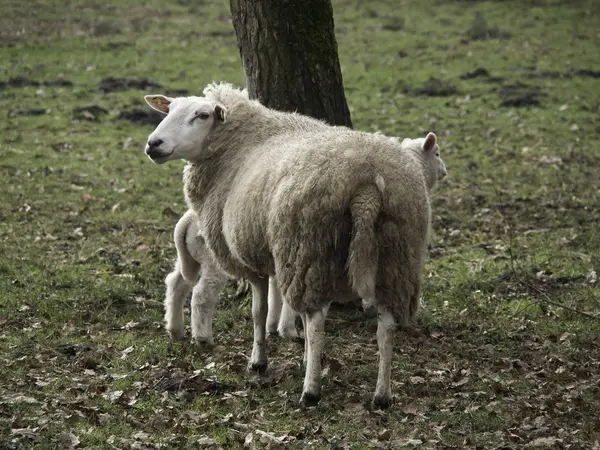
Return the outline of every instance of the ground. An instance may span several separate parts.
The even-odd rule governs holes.
[[[174,262],[173,225],[184,210],[180,161],[156,167],[142,154],[145,141],[157,119],[143,103],[144,93],[198,93],[211,80],[244,81],[226,0],[7,1],[0,6],[0,105],[3,109],[0,142],[0,250],[0,448],[242,448],[433,448],[598,448],[600,439],[600,296],[599,170],[600,162],[600,8],[596,1],[333,0],[337,38],[348,101],[356,128],[404,137],[436,132],[450,173],[434,194],[433,230],[424,284],[425,308],[413,328],[397,332],[393,374],[394,406],[387,412],[369,410],[377,370],[376,321],[357,310],[333,310],[328,321],[323,398],[318,408],[299,409],[302,380],[302,343],[270,338],[268,375],[258,379],[244,372],[251,348],[251,318],[249,298],[235,298],[233,284],[223,293],[215,319],[216,348],[170,342],[162,329],[163,280]]]

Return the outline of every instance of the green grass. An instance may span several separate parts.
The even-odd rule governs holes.
[[[427,307],[414,329],[397,332],[393,374],[394,406],[385,414],[366,409],[373,392],[377,369],[376,322],[356,311],[335,310],[330,313],[323,399],[318,409],[298,409],[302,383],[302,343],[269,340],[270,369],[265,379],[255,379],[244,371],[253,340],[249,299],[234,299],[231,286],[223,295],[215,318],[216,348],[210,349],[169,341],[162,328],[163,280],[176,257],[171,237],[177,214],[184,212],[180,162],[158,167],[149,162],[141,150],[153,125],[139,125],[120,118],[120,112],[142,107],[144,93],[179,89],[198,94],[213,79],[242,84],[243,75],[226,1],[34,1],[26,4],[12,0],[0,6],[0,83],[19,76],[41,82],[41,86],[1,87],[0,177],[3,183],[0,211],[0,447],[7,448],[241,448],[249,434],[256,449],[270,446],[267,434],[282,439],[286,448],[495,448],[544,447],[592,448],[600,439],[600,366],[600,292],[595,278],[600,271],[600,246],[597,169],[600,164],[599,8],[595,1],[378,1],[334,0],[336,31],[346,92],[355,128],[406,137],[436,131],[450,175],[434,193],[434,227],[423,289]],[[103,92],[97,86],[108,77],[146,77],[164,87]],[[517,83],[517,95],[537,99],[540,104],[523,107],[500,106]],[[72,113],[75,107],[97,105],[108,111],[91,121]],[[415,95],[415,91],[432,84],[456,90],[450,96]],[[478,68],[485,68],[491,77],[459,78]],[[472,28],[478,11],[488,25]],[[51,84],[60,79],[72,82],[72,87]],[[572,309],[548,305],[548,300]]]

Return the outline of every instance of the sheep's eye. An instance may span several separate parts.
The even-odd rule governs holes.
[[[438,152],[436,152],[436,156],[439,157],[440,157],[440,153]]]
[[[200,112],[195,114],[191,121],[193,122],[194,120],[199,119],[205,120],[209,118],[210,116],[210,114],[206,112]]]

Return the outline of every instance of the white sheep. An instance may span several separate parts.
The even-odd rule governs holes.
[[[192,288],[191,311],[191,322],[192,340],[214,345],[212,325],[214,312],[220,293],[227,283],[228,275],[219,268],[205,244],[193,212],[189,210],[179,219],[174,232],[174,241],[177,252],[177,259],[174,269],[165,279],[166,289],[165,304],[165,329],[175,339],[182,339],[184,335],[184,318],[183,309],[186,298]],[[277,284],[273,280],[270,285],[269,298],[268,331],[273,334],[278,332],[281,337],[296,337],[295,320],[296,315],[289,305],[282,305],[282,298]]]
[[[390,379],[394,324],[408,322],[418,310],[422,275],[431,215],[429,192],[447,173],[434,134],[430,132],[426,138],[403,140],[331,126],[309,117],[270,110],[229,84],[211,84],[204,91],[204,97],[169,98],[161,95],[145,96],[149,105],[168,115],[149,137],[145,152],[157,164],[176,159],[188,160],[184,172],[184,190],[189,207],[195,212],[207,245],[221,267],[229,273],[249,279],[253,290],[254,343],[249,366],[254,370],[264,370],[267,363],[265,339],[266,329],[268,277],[275,275],[285,299],[302,316],[306,339],[305,350],[307,363],[301,402],[303,406],[316,405],[321,398],[321,356],[324,345],[325,320],[330,302],[361,298],[378,308],[379,370],[373,403],[374,407],[388,407],[392,400]]]

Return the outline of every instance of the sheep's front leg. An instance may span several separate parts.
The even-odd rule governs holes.
[[[214,312],[220,293],[225,286],[227,279],[224,274],[219,273],[211,267],[203,267],[201,278],[194,288],[192,296],[191,307],[191,319],[192,339],[197,343],[205,343],[210,345],[214,345],[213,329],[212,325]]]
[[[166,294],[164,302],[165,312],[164,320],[165,322],[165,328],[169,334],[173,339],[183,339],[184,335],[184,312],[183,310],[186,297],[189,292],[191,287],[185,280],[181,274],[179,267],[179,262],[177,262],[175,270],[168,275],[165,280],[166,290]]]
[[[271,334],[275,334],[280,320],[282,305],[282,297],[276,280],[273,276],[269,278],[268,297],[268,306],[267,327],[267,331]]]
[[[254,338],[252,354],[249,363],[249,370],[260,372],[265,372],[267,365],[266,338],[266,323],[268,308],[268,283],[267,279],[258,279],[251,282],[253,294],[252,305],[252,311],[254,326]]]
[[[301,405],[304,407],[316,406],[321,398],[321,374],[322,364],[321,359],[325,341],[325,321],[328,309],[327,307],[319,311],[306,313],[305,322],[305,338],[308,342],[305,348],[307,348],[306,369],[302,395],[300,401]]]
[[[377,339],[379,351],[379,368],[376,388],[373,400],[373,409],[385,409],[392,405],[391,378],[391,365],[393,353],[393,342],[395,326],[395,321],[393,316],[386,308],[378,307],[378,318]]]

